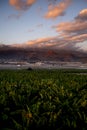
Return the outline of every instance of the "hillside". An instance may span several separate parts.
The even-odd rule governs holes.
[[[11,60],[9,61],[25,61],[29,62],[44,61],[59,61],[70,62],[74,61],[72,62],[87,62],[87,53],[79,51],[69,50],[65,50],[59,49],[61,50],[48,49],[44,48],[46,49],[30,48],[20,48],[6,47],[2,46],[1,48],[0,46],[0,62],[4,61],[3,60],[7,61]]]

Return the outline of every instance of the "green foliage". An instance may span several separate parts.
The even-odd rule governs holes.
[[[83,75],[84,70],[34,70],[30,71],[24,70],[0,70],[0,129],[5,130],[5,129],[14,130],[25,130],[38,129],[45,128],[58,130],[62,130],[66,128],[69,129],[73,129],[86,130],[87,128],[87,75]]]

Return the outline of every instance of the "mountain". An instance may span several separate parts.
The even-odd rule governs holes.
[[[79,51],[73,50],[56,49],[48,48],[49,49],[45,48],[44,49],[42,48],[17,48],[19,47],[15,48],[17,47],[6,46],[2,45],[4,46],[0,46],[0,62],[5,61],[25,61],[30,62],[45,61],[57,61],[72,62],[72,61],[75,62],[79,62],[86,63],[87,61],[87,53],[82,51],[83,52]]]

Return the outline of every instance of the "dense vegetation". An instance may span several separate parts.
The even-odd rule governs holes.
[[[24,130],[39,129],[43,128],[57,130],[65,130],[65,128],[70,129],[72,129],[87,130],[87,76],[82,73],[87,71],[85,70],[0,70],[0,129],[3,130]]]

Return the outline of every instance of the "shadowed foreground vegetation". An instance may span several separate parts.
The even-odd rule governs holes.
[[[82,73],[87,71],[87,70],[31,70],[33,71],[25,70],[0,70],[0,129],[3,130],[22,130],[41,129],[48,129],[59,130],[72,129],[87,130],[87,75],[78,75],[78,73]]]

